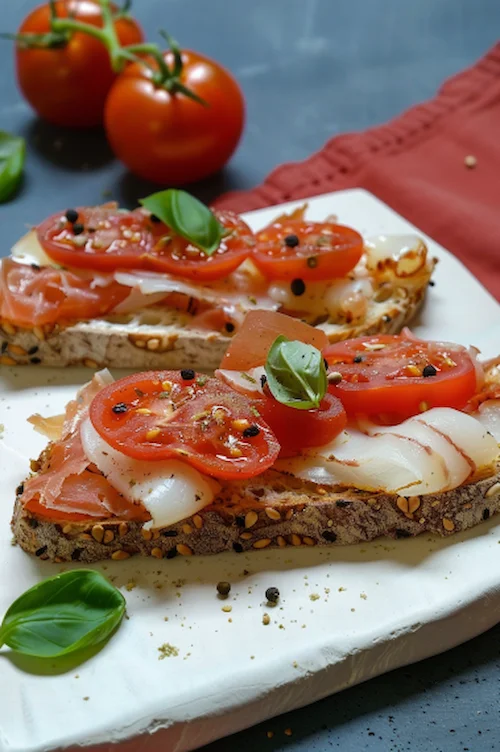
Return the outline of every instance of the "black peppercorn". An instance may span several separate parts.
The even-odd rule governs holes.
[[[79,235],[83,233],[84,231],[84,225],[80,223],[75,223],[73,226],[73,231],[74,235]]]
[[[231,321],[230,323],[229,321],[225,323],[225,329],[228,333],[232,333],[234,331],[235,327],[235,326]]]
[[[426,377],[431,377],[436,375],[437,373],[437,369],[431,364],[429,364],[424,367],[423,372],[423,376]]]
[[[113,413],[118,414],[124,413],[127,412],[128,408],[126,404],[122,402],[115,404],[112,408]]]
[[[287,235],[284,239],[284,242],[287,247],[293,248],[299,245],[299,240],[298,236],[294,234],[289,234],[291,235]]]
[[[271,603],[277,603],[279,599],[280,595],[278,588],[274,587],[270,587],[265,591],[265,596],[268,602]]]
[[[262,374],[260,378],[261,387],[264,388],[264,387],[267,382],[267,376],[264,374]]]
[[[182,369],[181,371],[181,375],[182,379],[187,381],[192,380],[195,378],[195,371],[192,369]]]
[[[318,265],[318,258],[315,256],[311,256],[307,258],[307,266],[310,268],[316,268]]]
[[[77,221],[79,216],[78,212],[74,209],[70,208],[72,209],[68,209],[65,213],[65,216],[68,221],[73,224]]]
[[[231,587],[230,583],[225,581],[222,581],[217,584],[216,588],[218,593],[223,597],[227,597],[230,593]]]
[[[306,286],[303,280],[298,278],[291,281],[291,291],[295,296],[299,296],[303,295],[306,289]]]
[[[243,546],[239,543],[238,542],[234,542],[233,544],[233,548],[234,552],[238,553],[242,553],[243,551]]]
[[[243,437],[248,438],[256,437],[260,433],[260,429],[259,428],[256,424],[253,424],[243,430]]]
[[[363,359],[361,355],[357,355],[353,358],[353,362],[356,363],[360,363],[364,360]]]
[[[35,356],[30,358],[30,363],[35,364],[40,364],[42,361],[40,357]]]

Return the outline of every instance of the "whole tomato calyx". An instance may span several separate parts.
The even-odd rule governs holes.
[[[184,65],[182,57],[182,52],[176,40],[162,29],[159,34],[167,41],[168,49],[162,52],[155,44],[135,45],[127,49],[136,53],[145,52],[148,56],[148,60],[139,61],[148,69],[149,76],[156,88],[163,88],[171,94],[180,93],[204,106],[209,106],[206,101],[182,83],[181,79]],[[173,64],[169,63],[173,56]]]

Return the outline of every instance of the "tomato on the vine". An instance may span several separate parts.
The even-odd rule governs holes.
[[[154,82],[154,71],[140,63],[134,63],[126,68],[113,85],[106,102],[105,115],[105,128],[110,145],[117,156],[134,174],[156,183],[178,185],[197,181],[219,170],[228,160],[238,144],[244,124],[245,106],[241,89],[231,74],[216,62],[196,52],[182,50],[182,68],[178,76],[167,81],[167,87]],[[168,67],[175,67],[174,51],[163,54]],[[206,106],[186,95],[176,83],[203,100]],[[147,64],[158,70],[158,62],[148,58]]]
[[[116,75],[111,66],[108,51],[101,41],[85,33],[77,31],[69,34],[68,41],[60,43],[54,34],[54,43],[43,46],[34,42],[30,47],[29,38],[17,42],[16,49],[17,80],[23,95],[41,117],[56,125],[68,127],[90,127],[102,124],[105,99]],[[57,18],[68,18],[97,27],[104,26],[98,0],[55,0],[55,13]],[[44,3],[33,10],[22,22],[18,35],[45,35],[51,32],[50,3]],[[119,42],[123,45],[139,44],[143,39],[142,30],[135,20],[125,15],[119,15],[113,23]],[[117,10],[113,4],[112,11]]]

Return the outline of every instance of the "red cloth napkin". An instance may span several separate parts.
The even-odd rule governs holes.
[[[445,82],[433,100],[414,107],[387,124],[364,132],[342,135],[332,139],[318,152],[303,162],[282,165],[275,169],[261,185],[252,190],[224,194],[214,204],[241,212],[336,190],[359,187],[370,191],[458,257],[496,298],[500,300],[500,42],[473,66]],[[466,157],[476,165],[466,166]]]

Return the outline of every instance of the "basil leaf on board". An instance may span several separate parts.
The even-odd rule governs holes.
[[[4,617],[0,630],[0,646],[6,645],[15,651],[27,655],[45,658],[55,658],[85,648],[95,646],[107,639],[122,620],[126,604],[123,595],[98,572],[83,569],[63,573],[44,580],[28,590],[11,605]]]
[[[7,201],[13,195],[20,183],[24,164],[26,148],[24,139],[20,137],[14,136],[4,131],[0,131],[0,203]]]
[[[143,206],[181,236],[196,246],[208,256],[212,255],[219,246],[225,230],[208,207],[185,191],[176,189],[169,189],[164,191],[158,192],[139,200]]]
[[[322,354],[317,348],[299,341],[291,341],[280,334],[273,343],[269,351],[265,367],[268,386],[275,399],[286,406],[304,410],[318,408],[327,391],[327,374]]]

